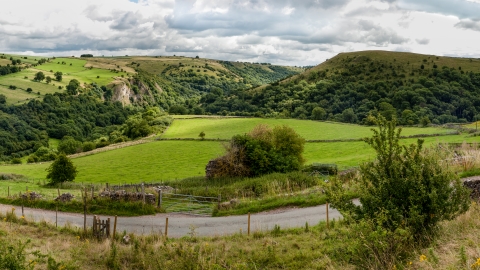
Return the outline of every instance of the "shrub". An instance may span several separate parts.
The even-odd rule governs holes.
[[[11,161],[12,164],[22,164],[22,162],[20,158],[13,158]]]
[[[299,170],[303,164],[304,160],[302,154],[304,147],[305,140],[296,133],[292,128],[285,126],[278,126],[272,129],[265,125],[258,125],[248,134],[234,136],[231,141],[226,147],[227,152],[224,156],[212,161],[207,165],[208,177],[225,176],[254,176],[266,174],[274,172],[287,172]]]
[[[94,150],[96,148],[96,144],[93,142],[84,142],[82,148],[84,153],[85,152],[86,152]]]
[[[401,259],[399,256],[407,251],[415,243],[427,243],[435,234],[438,223],[443,220],[450,220],[467,210],[469,205],[468,192],[454,172],[443,167],[440,163],[440,158],[436,150],[423,149],[423,140],[418,140],[416,144],[405,146],[399,144],[401,129],[396,129],[395,120],[388,121],[379,116],[378,123],[378,129],[371,129],[375,133],[372,137],[364,140],[376,151],[378,157],[373,161],[364,163],[360,167],[359,192],[360,205],[354,205],[346,196],[341,181],[335,180],[327,190],[327,194],[332,206],[340,210],[344,217],[357,221],[362,230],[360,242],[355,254],[359,257],[361,266],[376,269],[392,268],[396,260]]]

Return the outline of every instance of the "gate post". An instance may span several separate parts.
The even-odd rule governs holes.
[[[96,227],[97,221],[97,217],[95,214],[93,217],[93,223],[92,230],[94,237],[96,234],[96,230],[97,232]]]
[[[160,189],[158,193],[159,193],[158,200],[158,202],[157,207],[160,208],[162,203],[162,189]]]

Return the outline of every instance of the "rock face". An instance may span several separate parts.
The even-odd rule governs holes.
[[[470,195],[471,198],[474,199],[480,199],[480,179],[470,179],[463,182],[464,186],[470,188],[472,191]]]
[[[111,100],[121,102],[124,106],[134,103],[138,104],[147,105],[151,103],[155,100],[153,92],[157,91],[157,92],[161,93],[162,89],[156,84],[153,90],[142,82],[140,81],[132,81],[124,81],[116,82],[113,88],[113,94]],[[133,88],[137,89],[134,92]]]

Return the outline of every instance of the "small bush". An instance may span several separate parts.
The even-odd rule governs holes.
[[[20,158],[13,158],[11,161],[12,164],[22,164],[22,162]]]

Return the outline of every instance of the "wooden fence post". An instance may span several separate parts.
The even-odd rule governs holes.
[[[250,228],[251,220],[250,212],[248,212],[248,236],[250,236],[250,230],[251,226]]]
[[[144,205],[145,203],[145,187],[143,182],[142,181],[141,187],[142,195],[142,199]]]
[[[115,240],[116,229],[117,223],[117,216],[115,216],[114,221],[114,225],[113,229],[112,240]]]
[[[326,202],[326,219],[327,229],[329,229],[329,206],[328,202]]]
[[[60,193],[59,188],[57,188],[58,196],[59,197],[60,197]]]
[[[168,217],[166,217],[165,232],[165,236],[167,239],[168,235]]]
[[[86,203],[86,190],[84,187],[84,190],[82,192],[83,201],[84,205],[84,233],[86,237],[86,214],[87,210]],[[85,195],[84,193],[85,191]]]
[[[96,235],[96,231],[97,217],[95,214],[93,217],[92,231],[94,236]]]
[[[93,201],[94,197],[94,187],[92,184],[91,191],[91,198]]]
[[[108,218],[107,221],[107,232],[106,235],[108,239],[110,236],[110,218]]]
[[[10,197],[10,187],[8,185],[8,197]]]

